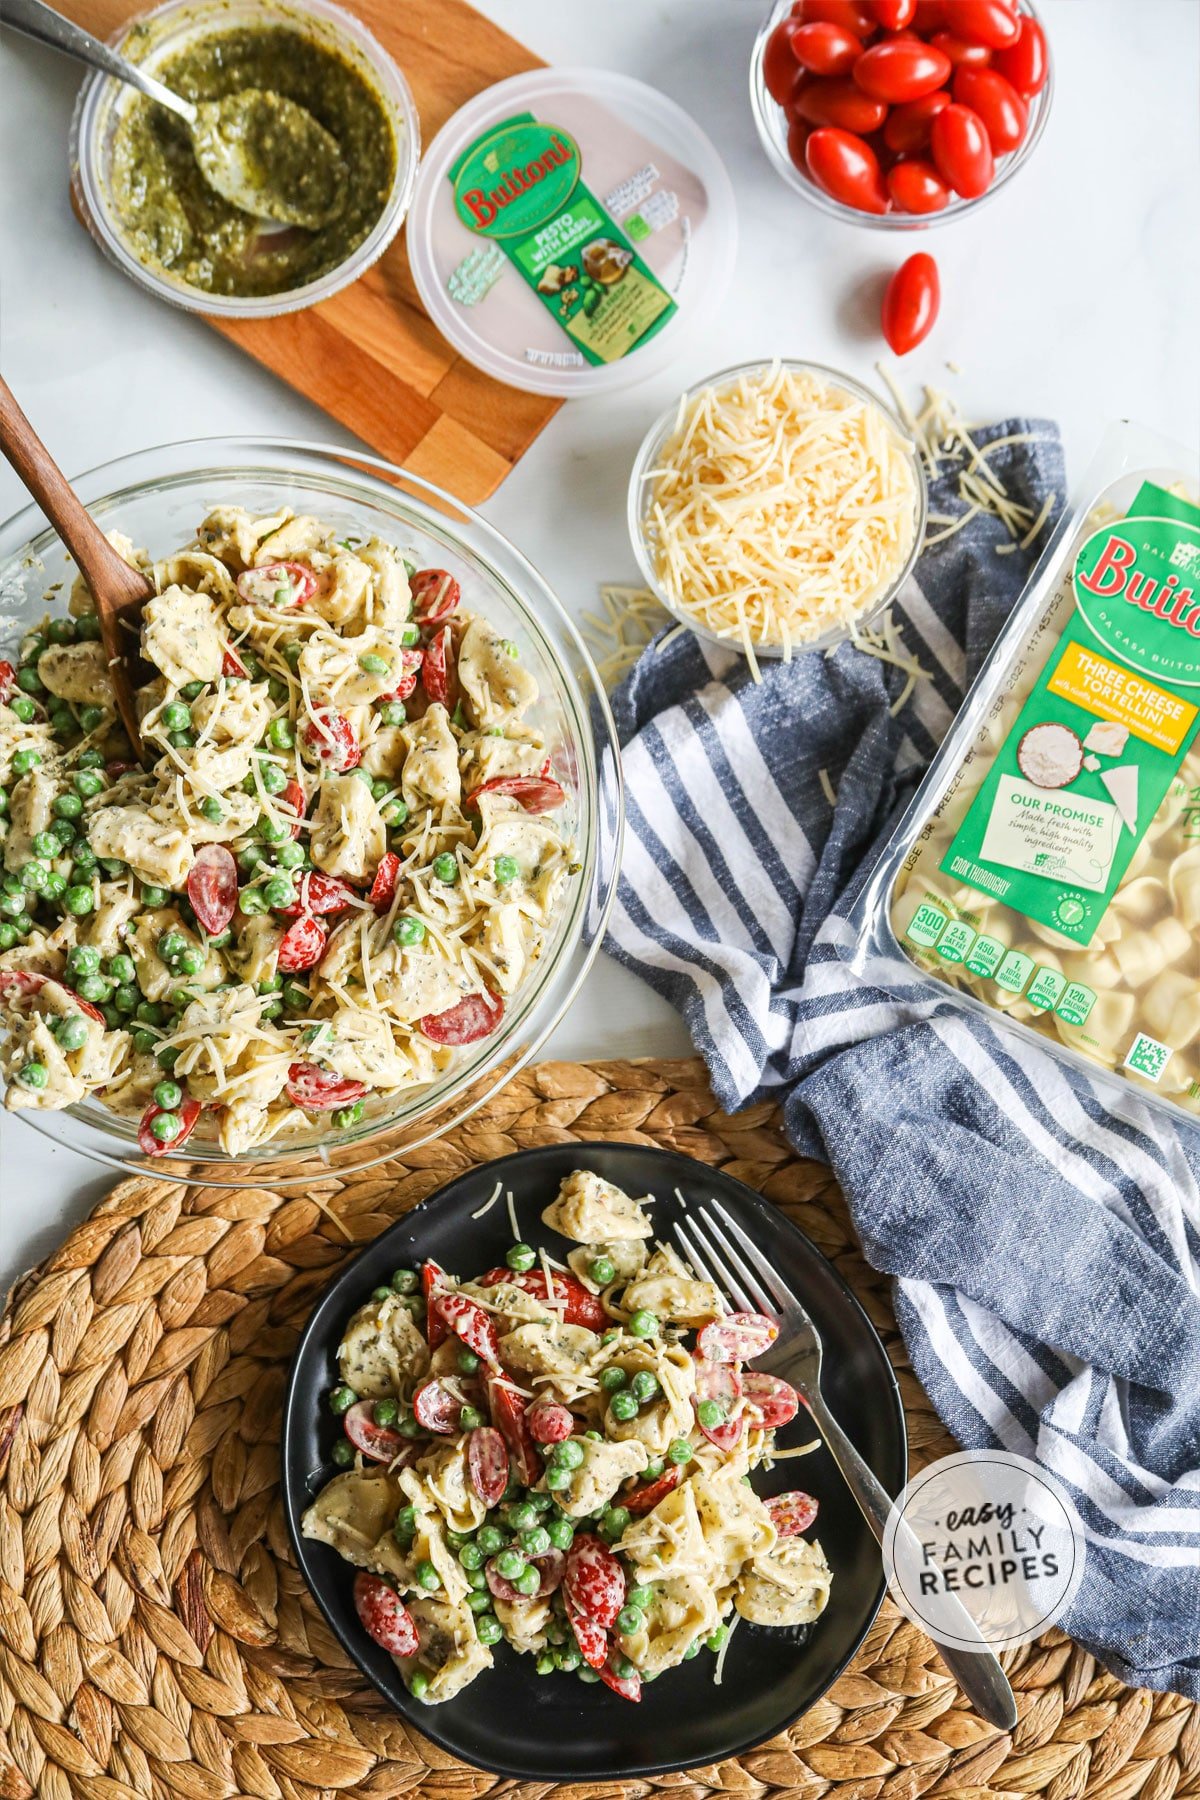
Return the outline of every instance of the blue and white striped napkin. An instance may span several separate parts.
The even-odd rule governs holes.
[[[895,1277],[895,1307],[915,1369],[946,1425],[965,1447],[999,1447],[1038,1458],[1067,1485],[1088,1532],[1085,1580],[1061,1625],[1126,1681],[1200,1697],[1200,1138],[1151,1114],[1135,1096],[1118,1102],[1043,1052],[913,987],[888,993],[866,985],[836,957],[855,896],[948,727],[1039,552],[994,553],[1008,535],[984,514],[924,553],[896,623],[927,672],[893,717],[906,675],[851,648],[765,665],[757,687],[740,656],[704,647],[688,633],[644,654],[614,698],[628,787],[628,841],[608,948],[678,1008],[706,1060],[718,1098],[730,1111],[767,1096],[780,1101],[796,1149],[828,1161],[842,1186],[869,1260]],[[1058,433],[1048,422],[1010,421],[976,435],[980,442],[1028,431],[1033,441],[998,448],[990,459],[1010,494],[1036,515],[1051,492],[1060,506],[1065,485]],[[933,513],[960,511],[952,475],[930,492]]]

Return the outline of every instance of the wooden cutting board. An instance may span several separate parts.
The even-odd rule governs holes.
[[[411,275],[403,229],[384,256],[361,278],[328,301],[303,311],[263,321],[206,321],[385,457],[475,503],[491,494],[562,403],[556,399],[526,394],[492,380],[461,358],[436,329],[421,306]],[[480,90],[516,73],[543,65],[539,59],[462,0],[339,0],[367,26],[397,61],[413,91],[425,146],[452,113]],[[122,0],[55,0],[60,10],[102,39],[144,7]]]

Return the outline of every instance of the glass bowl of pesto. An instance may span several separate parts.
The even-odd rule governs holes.
[[[619,748],[605,692],[586,647],[545,580],[522,553],[476,512],[441,489],[366,453],[281,439],[211,438],[154,447],[96,466],[72,484],[94,519],[158,560],[164,581],[179,562],[174,554],[215,510],[240,508],[260,520],[290,512],[333,530],[339,545],[382,541],[418,568],[447,572],[462,596],[457,619],[481,618],[536,683],[537,697],[525,712],[526,737],[540,739],[565,798],[555,815],[572,855],[526,965],[490,1034],[453,1048],[436,1041],[433,1079],[367,1095],[359,1117],[323,1110],[233,1157],[220,1147],[219,1116],[206,1105],[187,1142],[150,1157],[139,1148],[139,1119],[95,1093],[60,1110],[24,1105],[19,1116],[48,1138],[125,1173],[217,1187],[310,1188],[396,1156],[408,1155],[488,1103],[534,1057],[573,1001],[599,949],[615,892],[625,818]],[[62,631],[76,569],[39,509],[31,504],[0,525],[0,661],[19,666],[22,648],[50,616],[49,644],[73,639]],[[28,921],[16,920],[17,951],[4,954],[3,969],[18,967],[56,925],[55,906],[41,894]],[[68,767],[79,738],[68,728],[47,768]],[[11,708],[0,702],[0,759],[15,722]],[[0,807],[0,840],[11,823],[12,805]],[[24,717],[24,684],[18,670],[15,695]],[[3,944],[15,941],[5,909]],[[0,841],[0,886],[4,881],[6,843]],[[390,1005],[381,987],[375,994],[381,1011]]]
[[[99,74],[88,77],[78,96],[71,131],[72,192],[79,212],[102,251],[140,286],[178,306],[222,319],[267,317],[308,307],[355,281],[383,254],[401,227],[411,202],[420,152],[419,118],[408,86],[396,63],[358,20],[326,0],[172,0],[134,19],[111,39],[124,54],[195,103],[254,87],[284,94],[308,110],[337,139],[348,173],[345,206],[333,221],[314,231],[252,218],[205,186],[183,123],[133,90]],[[280,170],[286,180],[287,141],[279,144]]]

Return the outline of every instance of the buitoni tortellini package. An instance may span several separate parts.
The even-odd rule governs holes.
[[[875,982],[910,984],[913,964],[971,1007],[982,1007],[1088,1068],[1133,1084],[1141,1094],[1196,1116],[1200,1109],[1200,484],[1180,448],[1127,424],[1112,428],[1072,510],[1065,514],[859,905],[857,940],[846,956]]]

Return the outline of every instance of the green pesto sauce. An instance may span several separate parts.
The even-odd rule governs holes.
[[[156,77],[194,103],[221,99],[245,89],[266,89],[302,105],[335,139],[348,172],[344,207],[330,223],[318,229],[274,225],[245,213],[217,195],[200,174],[187,125],[161,107],[139,97],[126,109],[114,136],[111,165],[113,197],[126,241],[139,261],[214,295],[259,296],[287,291],[317,279],[344,261],[367,236],[381,216],[395,176],[398,147],[384,100],[354,67],[331,49],[283,26],[214,33],[154,67]],[[282,190],[293,175],[286,132],[273,133],[271,174]]]

